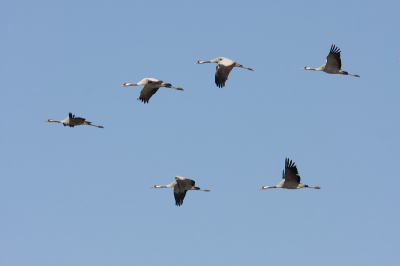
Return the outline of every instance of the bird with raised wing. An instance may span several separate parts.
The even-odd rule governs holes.
[[[190,179],[185,178],[180,176],[175,176],[175,181],[168,185],[164,186],[163,186],[156,185],[150,188],[174,188],[174,192],[175,202],[176,206],[179,206],[183,204],[183,201],[185,197],[188,190],[196,190],[208,192],[211,190],[203,190],[198,187],[195,187],[195,181]]]
[[[268,189],[273,188],[281,188],[292,189],[307,188],[320,189],[320,187],[310,187],[306,185],[300,183],[300,177],[298,172],[297,167],[293,161],[286,158],[285,163],[285,170],[283,171],[283,175],[282,180],[278,185],[274,186],[264,186],[259,189],[260,190]]]
[[[228,77],[229,74],[234,67],[239,67],[253,71],[253,69],[249,68],[247,68],[241,65],[230,59],[223,57],[218,57],[214,59],[209,61],[199,61],[193,64],[215,63],[216,63],[218,64],[216,68],[215,78],[215,82],[217,86],[221,88],[225,86],[225,82],[227,81]]]
[[[69,117],[61,121],[60,121],[49,119],[43,122],[52,122],[61,123],[65,126],[74,127],[74,126],[83,125],[87,125],[96,127],[100,128],[104,128],[103,126],[93,125],[84,118],[78,117],[74,117],[76,116],[71,113],[69,113]]]
[[[339,48],[332,44],[330,52],[327,57],[326,64],[318,68],[312,68],[308,67],[300,68],[305,70],[324,71],[325,73],[332,74],[337,74],[350,75],[356,77],[361,77],[358,75],[349,74],[348,72],[341,70],[341,61],[340,54],[341,52]]]
[[[183,91],[183,89],[181,88],[172,87],[172,85],[168,83],[164,83],[163,81],[152,78],[144,78],[139,82],[135,84],[129,83],[124,83],[121,87],[145,85],[141,91],[140,95],[138,99],[139,100],[140,100],[144,103],[148,103],[150,98],[157,92],[160,87],[165,87]]]

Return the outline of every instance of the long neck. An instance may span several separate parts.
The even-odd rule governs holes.
[[[122,85],[121,86],[121,87],[132,86],[140,86],[137,84],[126,83]]]
[[[172,182],[171,184],[162,186],[157,186],[159,185],[154,186],[154,188],[167,188],[174,187],[176,183],[177,182]]]
[[[44,122],[52,122],[61,123],[63,122],[59,121],[50,119]]]
[[[199,64],[210,63],[214,63],[211,61],[199,61],[193,64]]]
[[[318,69],[307,67],[307,66],[301,69],[308,70],[312,70],[316,71]]]
[[[277,186],[263,186],[263,187],[258,190],[261,190],[273,188],[277,188]]]

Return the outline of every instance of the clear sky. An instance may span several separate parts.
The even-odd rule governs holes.
[[[400,258],[400,210],[399,205],[400,115],[400,5],[399,1],[133,1],[13,1],[0,1],[1,62],[0,67],[0,122],[1,128],[0,165],[0,265],[58,266],[117,265],[333,265],[398,265]],[[296,162],[303,184],[321,186],[322,190],[256,190],[265,185],[274,186],[280,182],[286,156]],[[210,60],[220,56],[226,57],[255,70],[233,69],[224,89],[217,88],[214,82],[215,64],[193,65],[197,60]],[[146,77],[159,79],[185,89],[181,92],[162,87],[146,105],[137,100],[141,87],[120,87],[124,82],[135,83]],[[195,180],[196,185],[211,192],[188,191],[182,207],[175,206],[172,189],[149,189],[154,185],[165,185],[173,182],[175,174]],[[342,69],[362,78],[301,70],[303,66],[318,67],[323,65],[333,43],[341,49]],[[72,128],[53,123],[43,123],[49,118],[59,120],[65,119],[70,111],[105,129],[83,126]]]

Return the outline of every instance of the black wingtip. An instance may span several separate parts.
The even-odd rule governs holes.
[[[138,98],[136,99],[141,101],[145,104],[149,102],[150,101],[143,98]]]
[[[339,48],[333,44],[332,44],[330,52],[333,53],[340,53],[341,52]]]
[[[285,166],[286,168],[290,168],[295,167],[295,163],[291,160],[288,158],[286,158],[285,161]]]

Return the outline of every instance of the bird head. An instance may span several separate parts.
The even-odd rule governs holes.
[[[257,190],[262,190],[270,188],[269,186],[264,186],[259,189]]]
[[[124,84],[119,87],[124,87],[129,86],[129,83],[124,83]]]

